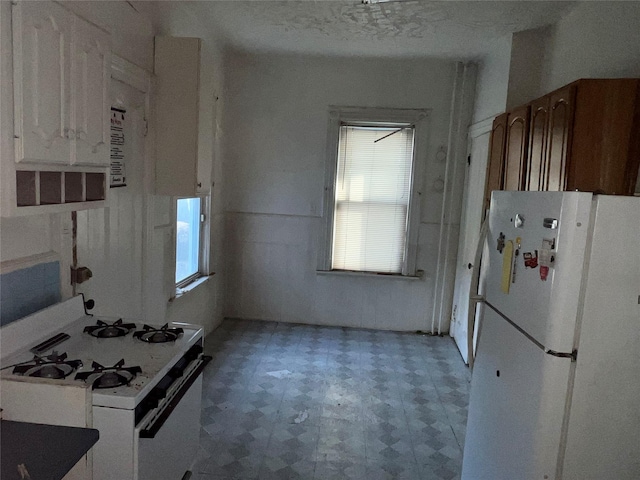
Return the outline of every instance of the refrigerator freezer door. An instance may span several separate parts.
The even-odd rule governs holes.
[[[640,383],[638,372],[640,355],[640,197],[600,196],[596,205],[595,221],[583,311],[578,354],[568,428],[566,454],[563,473],[564,480],[598,480],[602,479],[637,480],[640,476]]]
[[[536,480],[556,478],[556,471],[561,442],[562,425],[572,362],[568,359],[555,357],[545,353],[490,308],[485,308],[480,334],[477,357],[473,374],[463,461],[462,480]]]
[[[580,295],[585,250],[589,234],[592,194],[575,192],[505,192],[499,191],[492,194],[486,252],[483,284],[486,301],[516,324],[546,348],[558,352],[571,352],[574,347],[574,335]],[[541,279],[541,266],[525,266],[525,254],[542,257],[542,249],[551,246],[550,255],[553,259],[546,280]],[[508,242],[514,243],[513,265],[510,273],[511,281],[508,289],[503,289],[504,261]],[[557,227],[553,228],[553,220],[557,220]]]

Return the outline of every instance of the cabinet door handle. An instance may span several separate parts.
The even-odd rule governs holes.
[[[200,182],[198,182],[197,185],[198,188],[201,188],[202,187],[202,183]]]

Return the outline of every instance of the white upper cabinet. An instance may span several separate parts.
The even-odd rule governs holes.
[[[14,127],[16,142],[16,161],[62,164],[70,164],[72,152],[71,137],[71,101],[70,94],[71,58],[71,42],[73,33],[74,19],[65,9],[51,2],[25,2],[13,6],[14,76],[14,106],[15,110]]]
[[[16,162],[52,165],[74,165],[109,166],[109,110],[110,42],[109,34],[80,18],[54,2],[19,2],[13,6],[14,122],[16,146]]]
[[[212,144],[213,128],[211,118],[200,115],[211,111],[212,103],[205,100],[209,98],[200,91],[201,79],[201,40],[197,38],[175,37],[156,37],[154,72],[156,76],[156,112],[157,124],[156,141],[157,145],[155,194],[189,197],[208,194],[211,187]]]
[[[110,34],[77,16],[56,2],[46,1],[17,1],[10,6],[3,1],[3,14],[0,18],[3,45],[14,44],[4,50],[0,59],[3,75],[0,91],[1,103],[8,106],[13,96],[13,118],[2,109],[3,130],[0,138],[3,154],[0,158],[0,216],[5,217],[97,208],[107,205],[110,152],[110,89],[111,67]],[[10,154],[12,147],[15,155]]]
[[[76,142],[76,151],[71,163],[82,164],[103,165],[108,163],[110,146],[109,88],[111,64],[110,57],[110,39],[108,35],[90,24],[78,18],[76,24],[73,46],[73,77],[72,85],[74,110],[75,114],[72,118],[73,129]]]

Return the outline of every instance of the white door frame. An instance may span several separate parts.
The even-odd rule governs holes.
[[[471,160],[466,168],[457,262],[456,267],[450,334],[454,339],[466,364],[468,362],[467,322],[472,271],[469,267],[473,262],[479,235],[482,216],[482,206],[488,161],[490,133],[492,128],[493,118],[488,118],[470,126],[468,132],[468,154]],[[480,153],[486,150],[486,155]]]

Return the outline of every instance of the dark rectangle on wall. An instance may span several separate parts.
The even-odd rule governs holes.
[[[105,195],[106,183],[105,174],[99,173],[86,173],[86,201],[96,201],[105,200]]]
[[[36,172],[32,171],[16,171],[16,184],[17,206],[32,206],[36,205]]]
[[[60,263],[56,261],[32,266],[0,275],[0,326],[4,326],[53,304],[60,302],[61,298],[60,289]]]
[[[62,176],[61,172],[54,172],[42,171],[40,174],[40,205],[62,204]]]
[[[83,202],[82,172],[65,172],[65,203]]]

